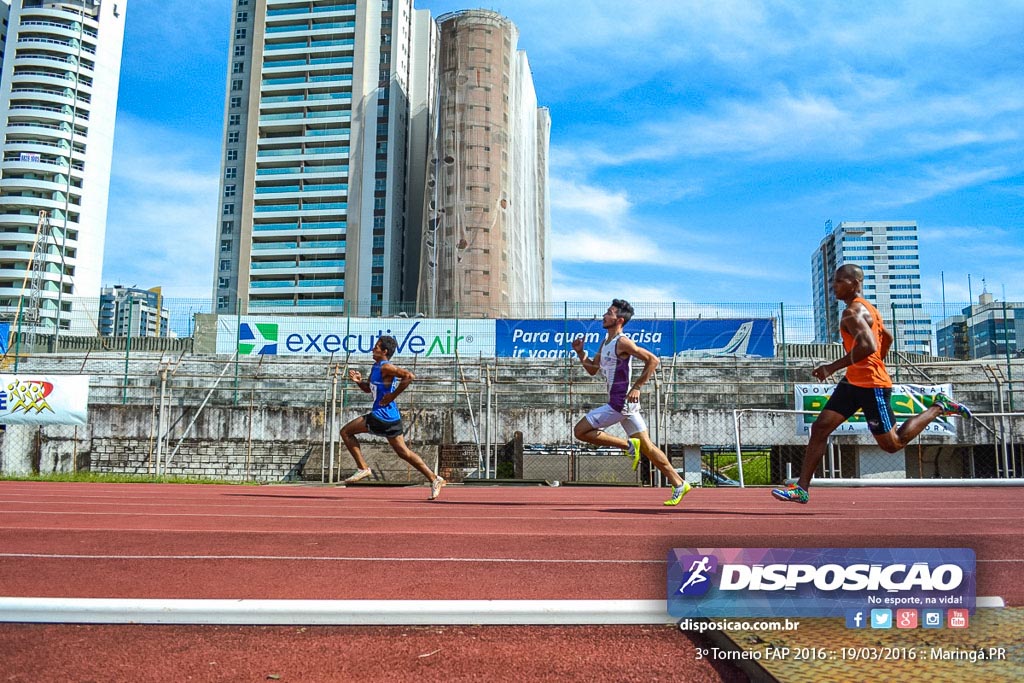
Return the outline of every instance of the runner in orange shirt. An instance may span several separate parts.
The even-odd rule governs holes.
[[[842,368],[847,368],[845,377],[840,381],[812,427],[798,483],[772,490],[773,497],[783,501],[807,503],[809,483],[825,453],[829,436],[859,409],[863,411],[869,429],[882,449],[890,453],[901,450],[931,422],[942,415],[970,416],[970,410],[940,393],[926,410],[897,426],[890,402],[892,382],[884,364],[884,359],[893,340],[876,308],[862,297],[863,270],[855,264],[846,264],[836,270],[833,281],[834,296],[846,304],[840,323],[840,330],[846,355],[831,363],[816,367],[813,376],[822,381]]]

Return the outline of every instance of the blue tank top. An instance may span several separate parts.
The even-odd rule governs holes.
[[[383,395],[392,391],[399,382],[397,377],[393,378],[390,385],[386,384],[381,371],[382,365],[390,362],[385,360],[374,364],[370,372],[369,379],[373,400],[372,415],[383,422],[397,422],[401,417],[397,404],[393,401],[384,407],[379,404]]]

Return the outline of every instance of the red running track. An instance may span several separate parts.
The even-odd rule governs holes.
[[[968,547],[977,551],[979,596],[1001,596],[1010,606],[1024,606],[1024,537],[1021,525],[1024,488],[816,489],[808,506],[777,502],[764,489],[695,489],[677,509],[661,506],[666,490],[629,488],[447,486],[437,501],[426,501],[426,488],[271,486],[264,487],[0,482],[0,584],[6,597],[52,597],[315,599],[665,599],[665,556],[672,547]]]
[[[815,489],[811,505],[801,506],[774,501],[765,489],[693,490],[677,509],[661,506],[667,491],[635,488],[446,487],[438,501],[427,502],[427,488],[56,484],[0,481],[0,595],[18,597],[338,599],[665,599],[665,556],[672,547],[970,547],[978,554],[978,596],[1002,596],[1010,606],[1024,606],[1024,535],[1020,534],[1024,489]],[[746,677],[728,663],[696,659],[696,646],[708,643],[668,626],[394,627],[87,626],[0,624],[0,667],[6,680],[261,681],[405,681],[502,680],[741,681]]]

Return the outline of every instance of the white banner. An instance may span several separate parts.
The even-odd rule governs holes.
[[[234,354],[236,343],[240,355],[369,355],[378,338],[386,334],[396,338],[398,345],[395,357],[453,357],[457,351],[463,357],[493,357],[495,345],[495,320],[467,320],[420,318],[299,318],[284,316],[218,316],[217,354]]]
[[[14,375],[2,374],[0,378],[0,424],[52,424],[83,425],[87,423],[89,376],[79,375]]]
[[[890,402],[898,424],[924,411],[931,406],[934,395],[941,393],[952,398],[952,384],[920,385],[899,384],[892,387]],[[806,435],[810,434],[810,426],[817,418],[835,388],[835,384],[797,384],[795,388],[795,409],[801,411],[808,411],[812,413],[798,416],[797,430],[798,434]],[[956,420],[961,418],[940,417],[927,425],[921,435],[956,436],[957,432]],[[835,435],[852,434],[870,434],[863,412],[859,411],[834,431]]]

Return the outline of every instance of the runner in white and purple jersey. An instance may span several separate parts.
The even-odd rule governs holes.
[[[592,376],[600,372],[605,377],[609,394],[608,403],[591,411],[576,424],[574,434],[577,439],[594,445],[619,447],[631,457],[633,470],[637,468],[641,454],[647,457],[673,486],[672,496],[664,505],[677,505],[691,488],[675,470],[666,455],[650,439],[645,421],[640,413],[640,389],[653,375],[659,361],[653,353],[636,345],[630,338],[622,333],[622,328],[633,316],[633,307],[625,300],[615,299],[602,318],[602,326],[608,332],[593,361],[586,355],[583,338],[573,339],[572,346],[585,370]],[[644,363],[644,369],[636,381],[632,379],[631,362],[634,357]],[[611,435],[603,430],[615,424],[620,424],[626,433],[627,439]]]
[[[626,400],[632,377],[632,356],[618,357],[617,350],[618,340],[623,336],[621,332],[617,335],[602,342],[597,354],[600,370],[606,381],[609,394],[609,404],[614,410],[625,413],[624,408],[628,405]],[[637,403],[633,412],[639,413],[639,404]]]

